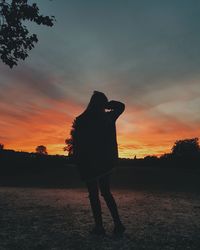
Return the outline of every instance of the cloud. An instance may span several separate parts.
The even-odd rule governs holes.
[[[129,1],[123,2],[117,1],[60,1],[59,5],[53,1],[49,3],[41,2],[40,5],[47,14],[51,13],[56,16],[57,22],[53,28],[46,28],[30,26],[32,31],[38,34],[39,42],[34,50],[32,50],[28,59],[12,71],[5,66],[1,66],[0,89],[0,112],[1,118],[0,125],[1,137],[8,145],[29,150],[33,150],[35,143],[39,142],[48,144],[51,152],[58,152],[65,131],[69,132],[70,123],[86,106],[94,89],[105,92],[109,99],[116,99],[126,104],[126,110],[117,123],[119,144],[121,154],[128,156],[134,150],[140,155],[156,152],[160,153],[169,150],[174,140],[183,137],[198,136],[198,130],[200,122],[199,107],[200,90],[199,86],[200,76],[199,71],[200,59],[199,55],[200,49],[199,17],[200,5],[194,0],[181,2],[177,0],[171,1]]]
[[[10,75],[9,73],[10,69],[4,69],[4,73],[7,77],[7,81],[9,85],[12,85],[12,88],[18,88],[26,90],[33,95],[37,98],[37,96],[47,98],[58,100],[58,99],[62,99],[65,97],[64,96],[60,88],[59,84],[52,73],[50,72],[45,72],[41,70],[37,69],[33,67],[31,68],[27,66],[26,66],[22,68],[14,68]]]
[[[53,149],[57,148],[58,149],[57,153],[63,153],[62,149],[64,145],[64,140],[69,136],[69,132],[74,118],[76,114],[80,113],[80,107],[72,104],[66,101],[67,102],[53,102],[53,108],[35,106],[34,109],[38,111],[33,114],[29,115],[26,113],[25,119],[17,115],[13,117],[5,111],[5,114],[0,112],[2,119],[0,123],[2,139],[2,141],[6,146],[8,148],[14,148],[20,150],[24,150],[33,151],[38,144],[42,144],[46,145],[50,153],[56,153]],[[68,111],[64,110],[68,108]],[[1,122],[4,121],[4,123]]]

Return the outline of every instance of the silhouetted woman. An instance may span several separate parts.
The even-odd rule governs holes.
[[[115,100],[109,101],[103,92],[94,91],[86,110],[74,120],[72,133],[73,145],[73,155],[79,170],[81,178],[86,184],[89,194],[89,198],[95,223],[95,227],[92,229],[91,233],[102,235],[105,234],[105,230],[103,226],[102,217],[101,205],[99,197],[99,189],[111,213],[114,223],[114,227],[113,234],[120,234],[124,232],[125,228],[120,219],[116,203],[110,191],[110,176],[113,169],[118,158],[118,152],[116,136],[116,130],[115,123],[117,119],[124,110],[126,106],[122,103]]]

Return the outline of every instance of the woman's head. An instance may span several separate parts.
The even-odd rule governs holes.
[[[97,112],[104,112],[106,105],[108,101],[108,100],[105,94],[101,92],[97,91],[94,91],[89,103],[86,110],[88,111]]]

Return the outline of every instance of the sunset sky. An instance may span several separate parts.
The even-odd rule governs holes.
[[[6,148],[34,152],[37,145],[45,145],[49,154],[63,154],[64,141],[69,135],[69,131],[73,119],[85,109],[94,90],[103,91],[109,99],[122,101],[126,105],[126,109],[117,122],[119,153],[120,157],[142,157],[146,155],[159,155],[165,152],[169,152],[175,140],[200,136],[200,0],[194,0],[126,0],[122,1],[114,0],[51,0],[36,1],[43,14],[55,16],[57,21],[52,28],[30,24],[30,31],[38,34],[39,41],[35,48],[29,53],[30,57],[11,70],[0,61],[0,143],[4,144]]]

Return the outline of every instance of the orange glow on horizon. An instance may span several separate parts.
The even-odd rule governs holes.
[[[35,152],[35,148],[39,145],[45,145],[49,154],[57,154],[64,155],[68,154],[62,150],[65,145],[64,141],[69,135],[73,119],[83,111],[84,107],[81,106],[68,101],[62,102],[51,101],[49,107],[43,108],[37,106],[33,107],[35,111],[34,114],[28,115],[20,119],[16,119],[5,112],[0,114],[3,118],[0,124],[2,132],[2,138],[0,142],[4,144],[6,149],[13,149],[19,151]],[[134,158],[135,154],[139,159],[147,155],[159,155],[170,152],[171,148],[176,140],[186,138],[198,137],[199,127],[189,127],[179,121],[174,119],[168,120],[157,117],[150,117],[142,111],[129,108],[124,113],[117,122],[117,132],[119,152],[119,156],[123,158]],[[5,125],[3,121],[8,121]],[[133,109],[134,116],[131,114]]]

